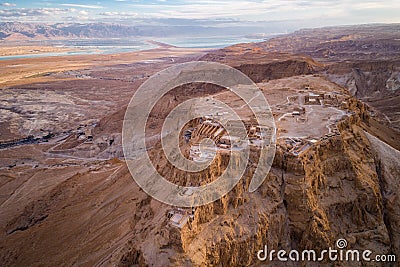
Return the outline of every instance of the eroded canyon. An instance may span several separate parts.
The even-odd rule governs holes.
[[[363,266],[397,266],[398,262],[382,264],[375,262],[301,262],[259,261],[256,253],[266,245],[273,250],[314,249],[318,251],[334,246],[339,237],[346,239],[350,249],[371,250],[375,254],[400,256],[399,155],[399,69],[400,37],[378,27],[357,29],[339,28],[324,36],[306,31],[256,44],[242,44],[215,51],[181,51],[177,48],[165,48],[161,51],[145,53],[147,58],[115,56],[120,62],[114,65],[111,57],[97,61],[96,56],[86,56],[84,68],[54,69],[36,77],[29,76],[28,82],[11,74],[1,90],[0,219],[0,261],[6,266],[71,266]],[[137,88],[151,75],[173,64],[195,60],[221,62],[242,71],[258,85],[270,104],[277,128],[277,148],[271,171],[259,189],[252,193],[247,191],[257,163],[257,147],[250,149],[250,160],[244,176],[232,191],[219,200],[195,209],[180,209],[155,201],[135,184],[124,161],[121,134],[126,106]],[[241,112],[243,119],[252,119],[238,97],[225,89],[208,84],[187,84],[164,96],[156,106],[148,123],[149,153],[159,171],[178,184],[207,183],[221,175],[229,159],[224,153],[217,153],[208,170],[189,175],[173,169],[162,154],[158,135],[165,116],[180,103],[193,97],[223,101]],[[362,42],[384,44],[385,50],[372,45],[363,47],[363,58],[352,54],[354,46]],[[327,47],[325,52],[309,46],[305,33],[318,37],[320,46]],[[189,125],[194,132],[202,127],[205,122],[197,122]],[[13,65],[23,64],[30,72],[31,60],[21,60]],[[188,154],[197,139],[181,149]],[[379,37],[364,36],[374,30]],[[198,138],[210,132],[198,130]],[[292,47],[293,42],[305,44]],[[391,25],[394,29],[398,33],[398,25]],[[1,67],[9,68],[7,61]]]

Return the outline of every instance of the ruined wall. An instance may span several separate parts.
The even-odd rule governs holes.
[[[359,125],[365,108],[356,101],[350,103],[357,112],[339,124],[340,136],[335,136],[317,143],[298,157],[285,152],[282,147],[278,147],[273,168],[262,186],[254,194],[247,191],[255,164],[249,166],[245,176],[229,194],[214,203],[200,207],[196,211],[195,220],[181,231],[181,242],[186,260],[197,266],[246,266],[259,263],[255,255],[266,243],[269,249],[309,249],[322,250],[330,246],[334,248],[337,239],[344,238],[349,242],[348,247],[352,249],[368,249],[378,254],[389,254],[398,253],[398,249],[394,243],[398,238],[391,237],[384,215],[387,211],[383,202],[382,185],[378,175],[374,155],[364,132]],[[357,263],[350,262],[341,266],[357,266]],[[400,208],[392,203],[389,207],[395,210]],[[274,266],[287,266],[278,262],[274,262]],[[222,170],[212,169],[220,174]],[[392,210],[390,214],[398,214]]]

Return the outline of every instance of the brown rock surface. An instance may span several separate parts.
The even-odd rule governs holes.
[[[152,199],[135,184],[122,158],[120,131],[126,104],[139,84],[149,75],[171,63],[164,62],[151,65],[123,61],[125,65],[90,67],[76,72],[62,71],[53,76],[19,88],[13,87],[3,91],[8,104],[17,103],[17,108],[11,117],[15,127],[4,134],[8,137],[17,133],[26,138],[29,128],[24,122],[29,118],[46,119],[46,123],[57,135],[36,143],[16,143],[0,150],[0,261],[3,266],[220,266],[258,266],[264,264],[271,266],[398,266],[394,263],[390,264],[347,262],[330,263],[292,262],[259,262],[256,257],[258,251],[267,245],[269,250],[313,249],[318,250],[334,247],[338,238],[346,238],[350,249],[371,250],[374,254],[396,254],[399,258],[400,222],[398,157],[398,132],[374,116],[373,110],[341,87],[322,76],[321,65],[310,58],[289,53],[269,53],[246,44],[206,55],[203,59],[223,62],[239,68],[255,79],[269,100],[278,126],[278,144],[273,167],[261,187],[251,194],[247,190],[257,163],[257,151],[251,150],[251,159],[244,176],[232,191],[218,201],[196,208],[193,217],[181,229],[173,226],[166,215],[174,208]],[[185,174],[172,169],[165,161],[156,145],[151,152],[161,172],[177,183],[187,184],[193,181],[210,182],[220,175],[228,158],[218,153],[210,168],[189,178]],[[294,119],[293,110],[299,103],[306,84],[310,84],[313,90],[338,95],[340,103],[324,106],[305,105],[305,118],[322,126],[320,131],[313,131],[313,126]],[[155,109],[149,125],[151,136],[157,134],[166,112],[197,92],[190,85],[179,92],[165,96]],[[59,116],[50,117],[53,109],[40,112],[28,103],[29,98],[40,99],[45,107],[52,107],[51,99],[57,99],[65,93],[63,107],[71,117],[60,129]],[[209,85],[200,85],[200,94],[237,103],[237,99],[226,92]],[[316,141],[298,153],[293,153],[292,144],[287,142],[290,138]],[[314,134],[303,138],[291,136],[298,130],[287,125],[312,129],[302,129]],[[12,100],[16,89],[25,97],[20,102]],[[316,112],[328,110],[342,111],[344,115],[338,118],[328,112]],[[130,80],[129,71],[136,69],[135,79]],[[380,82],[385,75],[367,80]],[[45,96],[38,94],[36,88],[48,92]],[[345,65],[344,75],[354,67]],[[75,76],[67,81],[58,79]]]

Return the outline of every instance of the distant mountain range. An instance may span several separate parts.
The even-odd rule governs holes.
[[[191,36],[195,37],[200,36],[242,35],[255,34],[261,34],[268,33],[268,29],[264,26],[255,26],[247,25],[243,26],[229,25],[223,27],[208,25],[155,25],[147,24],[130,26],[126,25],[107,23],[90,23],[86,24],[74,23],[59,23],[55,24],[8,22],[0,22],[0,40],[12,41],[25,40],[55,39],[76,38],[117,38],[140,37],[168,37]]]

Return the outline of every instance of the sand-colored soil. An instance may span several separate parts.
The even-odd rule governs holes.
[[[11,56],[18,55],[31,54],[52,53],[67,52],[74,51],[77,49],[63,47],[49,46],[0,46],[0,56]]]
[[[204,50],[164,47],[146,51],[113,55],[87,55],[0,61],[0,111],[1,127],[9,128],[1,133],[5,139],[33,134],[62,133],[38,144],[19,144],[1,149],[0,158],[0,263],[4,266],[257,266],[256,252],[267,244],[270,249],[278,250],[335,248],[336,239],[345,238],[351,249],[371,250],[378,254],[398,254],[399,224],[398,187],[391,188],[398,172],[391,171],[395,164],[398,153],[389,152],[391,148],[366,136],[363,130],[368,122],[364,106],[341,87],[320,76],[309,74],[316,66],[311,60],[298,58],[294,60],[275,59],[275,55],[259,65],[245,62],[256,62],[260,54],[247,55],[241,62],[240,57],[242,50],[237,51],[242,70],[258,80],[258,84],[268,100],[278,126],[278,147],[272,170],[261,187],[253,193],[248,192],[248,186],[257,164],[256,150],[251,154],[248,169],[238,185],[218,202],[196,208],[193,220],[180,229],[172,225],[167,215],[176,208],[162,204],[149,196],[137,186],[123,161],[121,142],[121,130],[126,106],[138,86],[152,74],[173,64],[199,58]],[[165,96],[155,109],[155,115],[150,121],[154,131],[161,129],[162,116],[181,101],[200,93],[210,98],[226,101],[243,116],[248,114],[241,101],[230,93],[204,86],[203,90],[183,90]],[[160,158],[155,165],[175,182],[183,184],[192,179],[209,181],[220,175],[228,158],[220,154],[205,174],[179,173]],[[311,94],[337,95],[337,102],[306,105],[303,99]],[[370,121],[368,133],[397,142],[394,134],[381,135],[378,121]],[[151,155],[162,155],[161,150],[155,145]],[[305,107],[305,114],[293,115],[294,111]],[[336,121],[343,111],[352,113]],[[267,262],[272,266],[287,266],[276,262]],[[277,76],[271,75],[268,70],[276,70]],[[235,62],[233,56],[227,63]],[[336,134],[325,134],[331,130]]]
[[[205,49],[191,49],[183,48],[166,47],[137,52],[139,51],[118,54],[98,55],[75,55],[51,57],[4,60],[0,60],[0,73],[2,74],[0,78],[0,86],[19,85],[47,81],[52,79],[51,75],[55,73],[71,70],[83,69],[93,67],[118,65],[119,64],[132,64],[130,63],[152,60],[156,60],[163,57],[169,57],[173,58],[196,54],[205,52]]]

